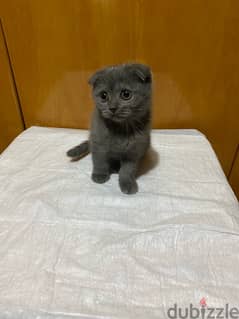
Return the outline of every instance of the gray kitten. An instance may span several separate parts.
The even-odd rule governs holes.
[[[104,183],[110,178],[110,174],[115,171],[119,172],[119,184],[122,192],[128,194],[133,194],[137,192],[138,188],[136,181],[136,175],[139,162],[149,148],[150,140],[151,95],[151,72],[148,66],[141,64],[124,64],[105,68],[97,72],[90,78],[89,82],[93,88],[93,96],[96,106],[93,114],[92,121],[90,139],[68,151],[67,155],[74,158],[82,156],[89,152],[92,152],[93,166],[92,180],[97,183]]]

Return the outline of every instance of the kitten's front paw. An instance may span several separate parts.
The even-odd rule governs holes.
[[[135,180],[120,180],[119,182],[121,191],[126,194],[134,194],[138,192],[138,186]]]
[[[97,183],[101,183],[100,184],[104,183],[109,180],[110,176],[109,174],[99,174],[93,173],[92,176],[92,180]]]

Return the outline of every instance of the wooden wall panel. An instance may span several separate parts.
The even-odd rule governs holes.
[[[229,178],[229,181],[239,201],[239,144],[238,146],[237,152],[236,154],[232,168]]]
[[[16,96],[11,70],[9,63],[8,57],[1,25],[1,19],[0,21],[0,152],[2,152],[7,145],[23,130],[23,125]]]
[[[238,106],[239,96],[239,44],[238,40],[239,28],[239,2],[235,0],[174,0],[170,1],[160,0],[68,0],[35,1],[29,0],[10,0],[2,5],[3,21],[14,69],[22,107],[27,126],[36,125],[88,128],[92,104],[87,80],[90,74],[102,66],[129,61],[140,61],[151,65],[154,75],[154,108],[153,127],[158,128],[196,128],[205,133],[215,148],[226,174],[228,174],[238,142],[239,130],[238,124],[239,110]]]

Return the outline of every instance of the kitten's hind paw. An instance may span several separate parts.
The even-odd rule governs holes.
[[[138,192],[138,186],[136,181],[134,180],[120,180],[119,182],[121,191],[126,194],[134,194]]]
[[[110,176],[109,174],[99,174],[93,173],[92,176],[92,180],[97,183],[101,184],[104,183],[109,180]]]

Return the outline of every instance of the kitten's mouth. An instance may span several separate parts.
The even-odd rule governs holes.
[[[113,122],[120,123],[127,121],[127,117],[117,116],[119,115],[113,114],[111,117],[111,119]]]
[[[112,113],[107,112],[102,112],[102,116],[106,119],[116,123],[122,123],[126,122],[129,118],[130,117],[130,113],[129,112],[125,113],[116,113],[118,112]]]
[[[130,112],[125,112],[121,113],[123,112],[116,113],[118,112],[114,113],[111,116],[111,120],[115,122],[120,123],[127,121],[130,116]]]

